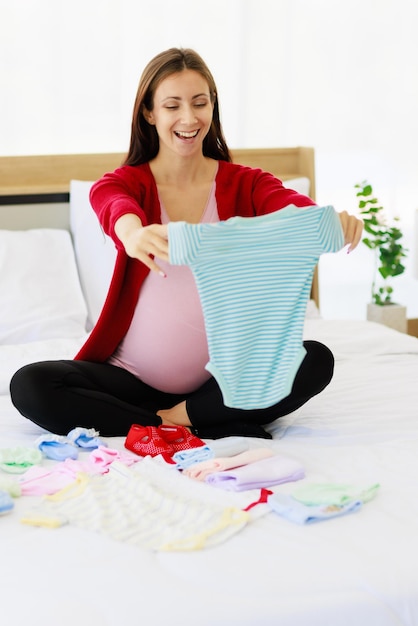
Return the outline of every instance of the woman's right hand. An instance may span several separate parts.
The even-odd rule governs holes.
[[[153,224],[144,227],[137,215],[127,214],[118,219],[115,225],[115,232],[122,243],[128,256],[138,259],[153,271],[155,271],[164,276],[165,274],[160,267],[153,259],[157,258],[165,261],[169,260],[168,248],[167,225]]]

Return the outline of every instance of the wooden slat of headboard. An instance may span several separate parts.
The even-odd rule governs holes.
[[[0,196],[11,196],[34,195],[68,193],[70,181],[74,179],[83,180],[97,180],[106,172],[112,171],[121,165],[125,157],[124,153],[107,153],[103,154],[52,155],[0,157]],[[304,175],[310,179],[311,189],[311,197],[315,197],[314,153],[312,148],[304,147],[295,148],[245,149],[232,150],[233,160],[237,163],[263,169],[272,173],[283,180]]]
[[[98,154],[79,154],[0,157],[0,200],[20,196],[36,197],[29,202],[40,202],[39,197],[54,194],[68,194],[71,180],[97,180],[106,172],[112,171],[121,165],[125,157],[124,153],[102,153]],[[236,149],[231,151],[235,162],[269,171],[284,181],[292,178],[304,176],[310,179],[310,196],[315,200],[315,168],[313,147],[289,147],[285,148]],[[312,297],[319,307],[318,273],[316,270],[312,287]]]
[[[307,177],[310,181],[310,197],[315,198],[315,174],[314,149],[309,147],[295,147],[297,148],[244,149],[231,150],[234,162],[253,167],[260,168],[273,174],[283,181],[293,178],[302,177]]]
[[[19,195],[30,195],[68,193],[71,179],[86,180],[97,180],[106,172],[115,170],[123,161],[125,155],[116,153],[106,154],[49,155],[30,156],[0,157],[0,195],[6,196]]]

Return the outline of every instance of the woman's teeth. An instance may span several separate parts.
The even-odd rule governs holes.
[[[190,132],[185,132],[175,131],[175,133],[178,137],[188,139],[193,138],[198,135],[198,130]]]

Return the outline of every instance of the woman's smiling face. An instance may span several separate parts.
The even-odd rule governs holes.
[[[202,152],[203,141],[211,126],[213,113],[213,104],[208,83],[201,74],[193,70],[186,70],[173,74],[162,81],[155,91],[152,111],[145,111],[144,115],[149,123],[155,125],[159,137],[160,151],[168,149],[182,156],[188,156],[194,154],[198,151]]]

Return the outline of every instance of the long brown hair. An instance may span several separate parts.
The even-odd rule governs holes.
[[[171,48],[159,54],[152,59],[145,68],[140,79],[135,101],[132,120],[130,146],[124,165],[137,165],[149,161],[155,157],[159,150],[159,139],[155,126],[149,124],[144,117],[144,109],[152,111],[154,104],[154,97],[157,87],[164,79],[173,74],[188,69],[198,72],[207,82],[209,87],[211,100],[214,105],[212,123],[209,131],[203,142],[203,154],[208,157],[220,160],[231,162],[232,159],[224,137],[220,120],[216,86],[213,76],[202,58],[193,49]]]

